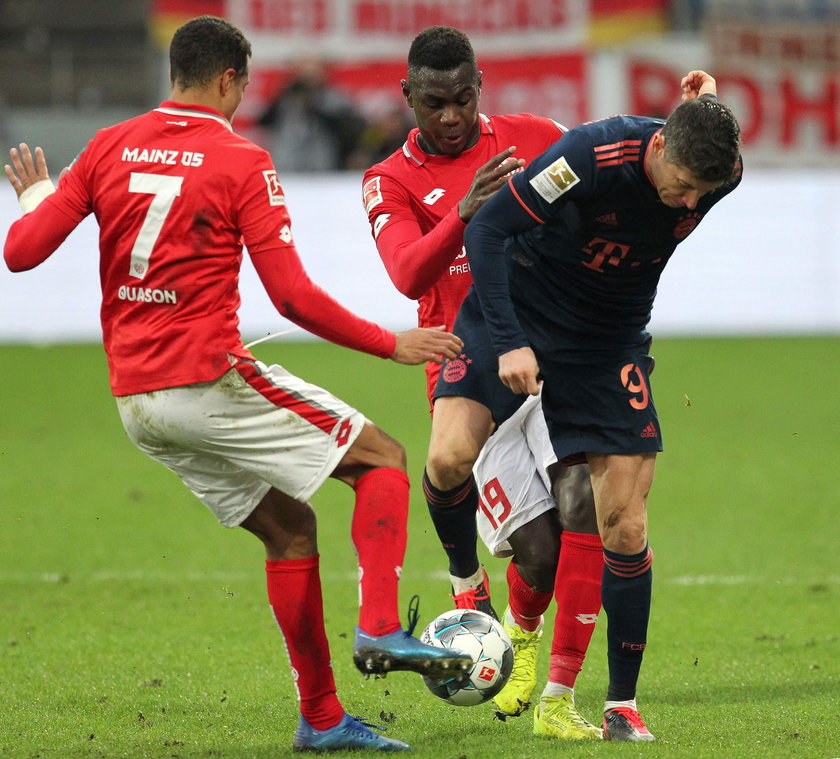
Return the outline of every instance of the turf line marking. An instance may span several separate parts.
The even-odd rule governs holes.
[[[259,569],[255,568],[254,572],[197,571],[179,572],[156,570],[100,570],[90,573],[67,573],[55,571],[39,572],[0,572],[0,582],[57,584],[66,583],[100,583],[142,581],[165,582],[249,582],[260,579]],[[682,575],[657,579],[658,583],[689,587],[694,586],[793,585],[840,585],[840,574],[816,578],[791,577],[777,578],[743,575]],[[324,583],[334,582],[357,581],[357,570],[349,570],[345,572],[321,572]],[[449,583],[449,574],[444,571],[435,571],[427,573],[406,575],[406,579]],[[498,587],[504,588],[505,576],[490,573],[490,577]]]

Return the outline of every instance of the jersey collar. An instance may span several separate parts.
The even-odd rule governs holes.
[[[180,104],[173,101],[164,101],[155,111],[169,115],[176,116],[198,118],[202,118],[217,121],[227,129],[232,132],[232,127],[229,121],[217,111],[211,108],[205,106]]]
[[[422,166],[428,159],[439,157],[433,156],[425,152],[420,146],[418,141],[419,133],[419,129],[415,128],[410,131],[407,139],[402,148],[402,152],[407,159],[418,166]],[[479,141],[483,135],[493,134],[493,128],[489,118],[483,114],[479,114],[479,124],[480,128]]]

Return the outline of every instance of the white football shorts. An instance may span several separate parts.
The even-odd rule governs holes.
[[[323,389],[294,376],[279,365],[267,366],[261,362],[241,360],[218,380],[115,398],[126,432],[139,449],[174,472],[226,527],[236,527],[251,513],[272,486],[299,501],[308,501],[334,470],[362,430],[366,420],[362,414]]]
[[[522,406],[494,432],[484,446],[474,466],[473,472],[478,489],[479,505],[477,512],[478,533],[492,555],[499,557],[511,556],[513,552],[508,541],[509,535],[544,512],[556,507],[546,469],[557,460],[550,441],[538,395],[528,397]]]

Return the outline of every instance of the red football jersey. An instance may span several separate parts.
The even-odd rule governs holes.
[[[419,129],[412,129],[403,148],[364,172],[363,200],[379,253],[393,282],[405,296],[418,300],[418,326],[444,326],[451,332],[459,308],[472,281],[463,243],[464,224],[458,216],[457,205],[469,190],[477,170],[494,156],[513,145],[517,147],[514,157],[525,159],[526,165],[562,136],[563,127],[551,120],[529,114],[480,116],[480,134],[477,143],[457,156],[429,155],[418,144]],[[426,368],[430,402],[439,371],[439,364],[429,363]]]
[[[58,190],[12,226],[5,248],[21,268],[36,265],[53,251],[73,227],[92,212],[100,227],[101,320],[113,394],[119,396],[216,379],[230,368],[229,355],[250,358],[239,336],[237,311],[240,304],[237,280],[245,244],[277,309],[302,326],[334,342],[385,357],[394,352],[393,334],[348,312],[309,280],[302,268],[293,242],[285,199],[268,152],[232,132],[229,121],[212,109],[167,102],[150,112],[98,132],[59,183]]]

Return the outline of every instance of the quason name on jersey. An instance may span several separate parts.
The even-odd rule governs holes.
[[[177,304],[177,293],[173,290],[166,290],[136,287],[132,287],[123,285],[118,288],[118,297],[120,300],[166,304]]]

